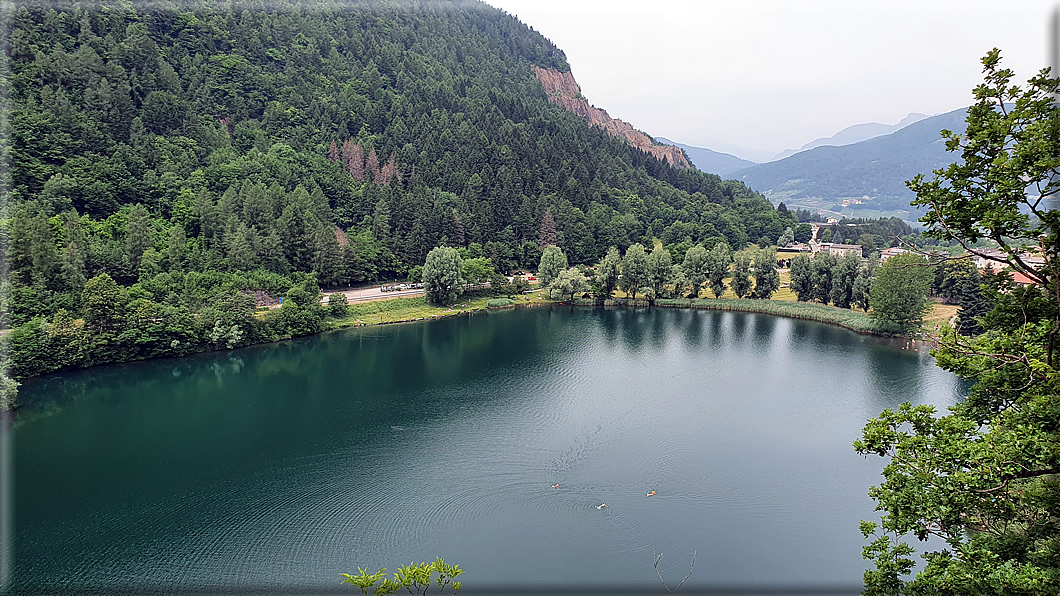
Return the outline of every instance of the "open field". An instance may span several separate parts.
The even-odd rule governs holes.
[[[382,299],[350,304],[349,314],[344,318],[333,323],[334,328],[382,324],[453,316],[486,309],[488,301],[495,297],[482,295],[469,298],[465,296],[461,298],[458,304],[448,307],[432,305],[422,296]],[[535,294],[527,297],[521,302],[542,302]]]

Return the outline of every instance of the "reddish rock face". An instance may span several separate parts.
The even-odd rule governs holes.
[[[581,94],[580,89],[571,72],[562,73],[553,69],[546,69],[534,66],[535,74],[543,86],[550,102],[560,106],[588,121],[591,125],[598,126],[614,136],[627,139],[633,146],[658,158],[667,161],[672,165],[679,168],[688,168],[692,166],[678,147],[656,144],[645,134],[636,130],[627,122],[611,118],[605,110],[591,106]]]

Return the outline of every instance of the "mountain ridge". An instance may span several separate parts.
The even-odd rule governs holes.
[[[928,114],[910,113],[896,124],[890,125],[875,122],[854,124],[843,129],[829,137],[821,137],[807,143],[798,149],[787,149],[777,154],[772,161],[780,160],[800,152],[805,151],[821,146],[840,146],[852,144],[880,136],[893,133],[905,127],[930,117]]]
[[[757,165],[732,173],[732,176],[775,201],[799,200],[821,207],[844,207],[842,201],[849,199],[846,207],[855,211],[869,208],[884,211],[911,211],[909,203],[915,196],[905,186],[905,181],[919,173],[926,174],[951,162],[953,158],[945,150],[945,143],[938,132],[943,129],[959,132],[964,131],[967,108],[960,109],[921,120],[892,133],[843,146],[824,145],[772,162]]]
[[[694,166],[702,171],[724,177],[733,172],[756,165],[758,162],[741,158],[728,153],[713,150],[708,148],[692,146],[676,142],[664,137],[655,137],[656,141],[682,149]]]

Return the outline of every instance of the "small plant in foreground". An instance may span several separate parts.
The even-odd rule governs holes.
[[[439,557],[433,563],[411,564],[397,568],[393,579],[387,578],[385,568],[375,573],[369,573],[364,569],[358,568],[360,574],[354,575],[344,573],[340,574],[345,578],[342,583],[352,584],[361,589],[362,594],[367,595],[369,588],[373,589],[372,594],[376,596],[393,595],[403,588],[413,594],[424,595],[433,583],[438,586],[440,595],[448,585],[455,594],[461,587],[461,582],[452,580],[464,572],[458,565],[448,565]]]

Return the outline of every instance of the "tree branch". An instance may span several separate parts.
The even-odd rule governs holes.
[[[655,555],[653,566],[657,572],[657,574],[665,589],[672,595],[682,586],[693,573],[697,551],[694,551],[689,574],[681,581],[677,587],[672,590],[670,590],[661,575],[658,569],[658,564],[663,555],[661,552]]]

